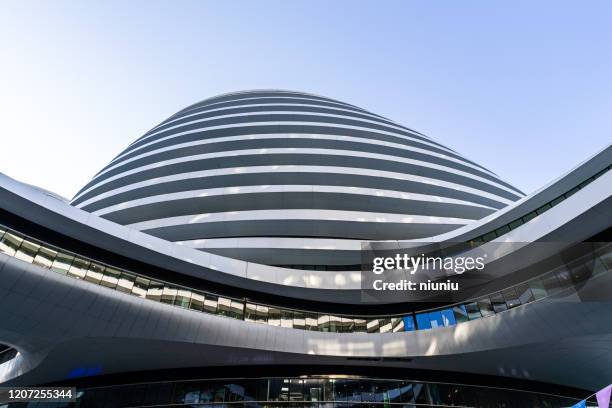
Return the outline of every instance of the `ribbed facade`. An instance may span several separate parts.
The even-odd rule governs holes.
[[[288,91],[249,91],[222,95],[199,102],[175,114],[132,143],[93,178],[72,200],[73,205],[113,221],[180,244],[248,261],[299,268],[341,268],[359,264],[360,240],[420,239],[447,232],[490,214],[523,196],[520,191],[501,180],[493,173],[424,135],[355,106],[320,96]]]

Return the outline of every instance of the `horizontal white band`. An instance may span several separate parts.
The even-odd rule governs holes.
[[[217,222],[228,222],[262,220],[274,221],[279,220],[301,220],[324,221],[359,222],[418,224],[440,224],[465,225],[473,221],[468,219],[445,217],[368,212],[356,211],[328,210],[313,209],[277,209],[273,210],[259,210],[223,212],[170,217],[128,224],[130,228],[142,231],[157,228]]]
[[[77,208],[81,208],[98,201],[118,194],[140,188],[167,182],[217,176],[237,174],[256,174],[296,172],[303,173],[318,173],[329,174],[332,178],[334,174],[339,174],[359,176],[369,176],[417,182],[451,189],[462,192],[478,195],[507,205],[513,202],[512,201],[496,195],[473,188],[450,182],[443,181],[425,177],[401,173],[357,168],[322,166],[280,165],[258,166],[216,169],[182,173],[145,180],[134,183],[101,193],[78,204]]]
[[[159,142],[176,138],[185,135],[207,131],[237,128],[245,128],[261,126],[320,126],[330,128],[356,130],[371,132],[391,136],[400,139],[413,141],[439,149],[447,151],[450,153],[457,154],[453,150],[437,144],[408,136],[391,132],[357,126],[337,124],[317,122],[293,121],[269,121],[265,122],[254,122],[213,126],[189,130],[172,134],[149,142],[131,149],[129,147],[112,161],[113,162],[121,158],[126,155],[142,149],[148,146]]]
[[[201,124],[205,127],[206,123],[222,119],[256,116],[271,115],[310,115],[320,117],[346,119],[362,123],[383,126],[398,131],[407,132],[406,129],[397,125],[388,124],[380,121],[377,121],[339,114],[322,113],[309,111],[291,111],[271,110],[269,111],[236,113],[230,114],[220,114],[216,116],[205,118],[192,120],[187,122],[174,125],[151,133],[140,139],[142,141],[149,139],[163,132],[166,132],[186,126],[196,124]]]
[[[145,165],[111,176],[96,183],[79,194],[76,198],[78,198],[84,194],[112,181],[116,180],[151,169],[159,168],[179,163],[183,163],[201,160],[226,157],[235,157],[249,155],[290,154],[333,155],[338,155],[353,158],[355,157],[377,159],[387,161],[411,164],[443,171],[452,174],[466,177],[470,179],[476,180],[511,193],[517,195],[519,194],[507,187],[479,176],[445,166],[424,161],[411,159],[395,156],[357,151],[313,148],[264,148],[260,149],[250,149],[208,153],[182,157],[161,161]]]
[[[283,107],[300,107],[326,109],[342,112],[358,114],[369,117],[378,121],[382,124],[387,125],[390,123],[403,129],[403,130],[410,131],[410,130],[389,120],[370,113],[344,107],[328,106],[313,104],[294,102],[281,102],[273,104],[258,103],[247,103],[238,105],[234,105],[218,108],[205,108],[203,107],[197,108],[197,112],[179,116],[174,119],[167,120],[154,128],[149,132],[151,132],[163,126],[169,125],[178,121],[206,113],[217,112],[222,112],[228,110],[257,107],[268,107],[272,105]],[[320,113],[313,111],[304,111],[317,116]],[[352,118],[359,119],[352,116],[348,116]],[[147,136],[151,135],[152,133],[145,135]],[[266,113],[265,111],[260,113]]]
[[[129,158],[110,166],[96,174],[96,178],[124,165],[137,160],[157,154],[178,149],[209,144],[237,141],[253,140],[296,139],[304,139],[327,140],[353,142],[388,147],[425,154],[454,162],[466,166],[495,177],[495,174],[478,166],[450,156],[432,151],[407,145],[359,137],[316,134],[294,134],[274,133],[272,134],[242,135],[238,136],[232,136],[204,139],[176,144],[149,151]]]
[[[239,237],[235,238],[219,238],[176,241],[177,244],[197,249],[214,249],[237,248],[264,249],[289,249],[312,250],[329,250],[360,251],[363,242],[359,240],[318,238],[270,237]]]
[[[246,186],[225,187],[185,191],[156,195],[128,201],[110,206],[93,212],[94,214],[101,216],[121,210],[154,203],[168,203],[174,200],[188,199],[192,198],[260,193],[286,193],[290,192],[319,193],[338,193],[393,198],[406,200],[465,205],[495,210],[494,208],[462,200],[423,194],[411,193],[397,191],[356,187],[316,185],[250,185]]]

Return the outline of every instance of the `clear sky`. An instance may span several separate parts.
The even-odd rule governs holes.
[[[171,114],[194,102],[221,93],[252,88],[278,88],[312,92],[358,105],[422,132],[492,170],[527,193],[546,184],[612,142],[612,1],[513,1],[418,1],[149,1],[84,2],[4,0],[0,4],[0,172],[70,197],[130,142]]]

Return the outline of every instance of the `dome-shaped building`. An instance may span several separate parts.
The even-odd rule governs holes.
[[[360,240],[395,240],[420,239],[444,233],[479,219],[520,198],[523,194],[488,170],[424,135],[385,118],[349,104],[319,96],[291,91],[259,90],[232,93],[210,98],[179,111],[131,144],[95,176],[72,200],[73,205],[113,221],[170,241],[243,260],[298,269],[350,270],[359,266]]]
[[[383,406],[573,406],[602,387],[602,378],[612,378],[612,354],[600,352],[612,337],[612,216],[612,145],[527,197],[486,169],[424,135],[351,105],[311,94],[273,90],[232,93],[205,100],[180,111],[129,145],[69,202],[51,193],[0,174],[0,383],[3,387],[76,386],[76,406],[273,406],[278,407]],[[462,290],[440,291],[427,288],[414,295],[398,285],[372,297],[367,262],[370,249],[401,256],[406,248],[459,261],[482,254],[486,269],[432,271],[432,283],[457,281]],[[408,278],[408,267],[383,277]]]

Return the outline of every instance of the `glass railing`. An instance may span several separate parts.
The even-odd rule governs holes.
[[[194,289],[156,279],[114,267],[42,242],[0,225],[0,252],[7,255],[68,277],[81,280],[134,296],[179,307],[197,312],[217,315],[271,326],[325,332],[356,333],[380,333],[435,329],[487,317],[569,290],[593,276],[612,269],[612,252],[609,247],[604,254],[597,256],[591,272],[586,273],[584,268],[563,267],[498,292],[454,305],[418,312],[379,316],[324,313],[281,307]]]
[[[321,408],[344,407],[489,407],[495,406],[530,407],[567,407],[576,403],[577,399],[557,395],[511,389],[448,383],[344,376],[305,376],[299,377],[204,379],[169,382],[157,382],[79,389],[77,393],[77,406],[133,406],[144,407],[148,406],[163,407],[169,406],[228,407],[247,407],[252,408],[275,407],[317,407]]]
[[[611,164],[594,175],[585,180],[576,186],[529,213],[523,216],[519,217],[496,229],[472,239],[469,242],[472,247],[475,247],[491,241],[515,229],[528,222],[537,216],[542,214],[571,196],[588,185],[611,169],[612,165]]]

